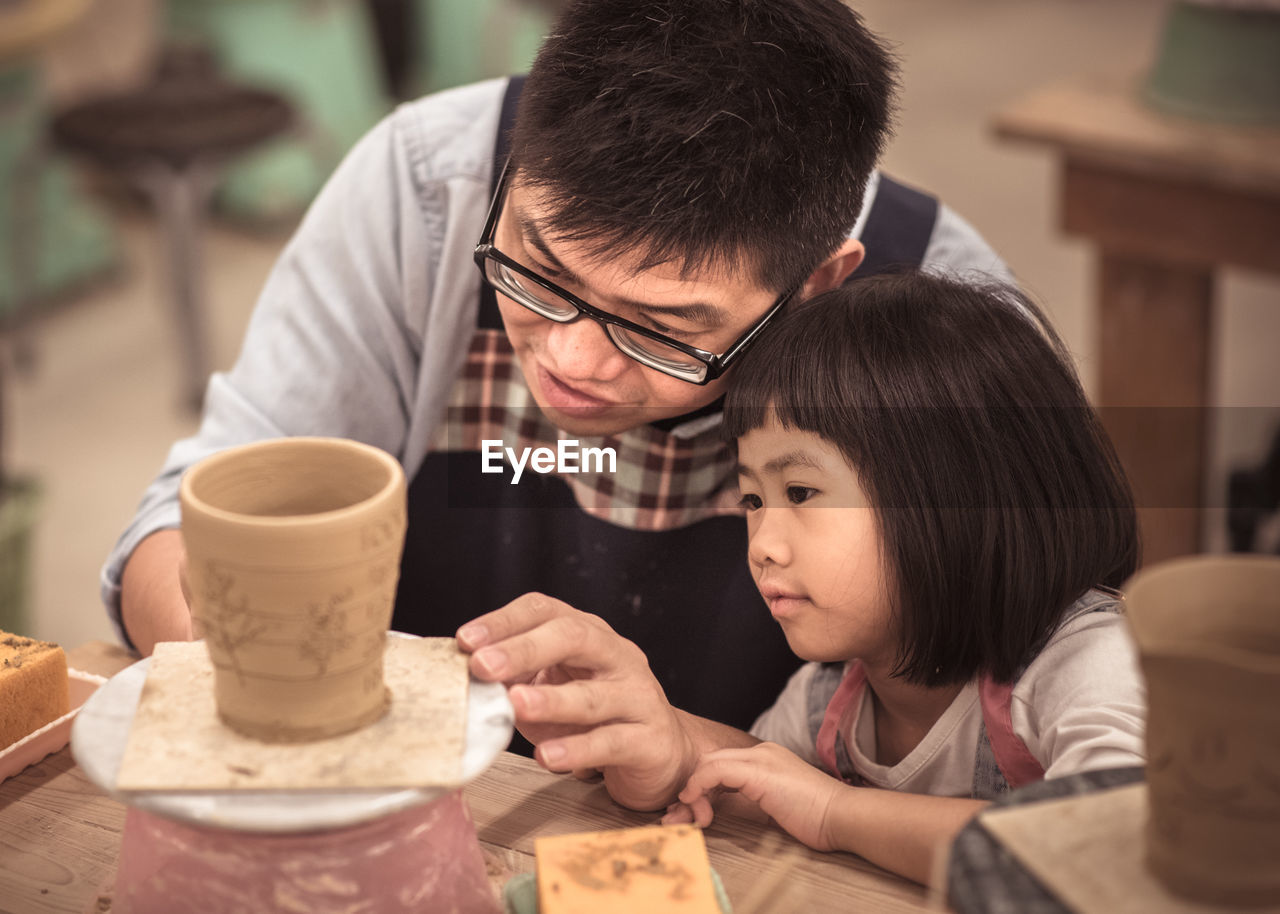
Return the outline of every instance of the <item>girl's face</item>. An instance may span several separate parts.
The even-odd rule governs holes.
[[[785,429],[774,419],[738,439],[738,481],[747,513],[750,569],[757,585],[795,653],[806,660],[839,661],[857,658],[870,665],[893,664],[897,656],[897,641],[876,516],[863,493],[856,474],[837,447],[813,433]]]

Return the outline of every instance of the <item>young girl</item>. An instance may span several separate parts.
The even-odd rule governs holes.
[[[527,594],[459,629],[474,676],[507,682],[517,721],[544,766],[557,771],[600,771],[613,799],[637,810],[671,806],[666,820],[711,822],[711,799],[721,788],[736,789],[802,842],[820,850],[848,850],[920,882],[928,879],[932,856],[991,797],[1032,780],[1143,762],[1144,703],[1141,680],[1115,592],[1137,562],[1136,518],[1127,482],[1059,343],[1034,305],[1011,288],[971,286],[919,273],[866,279],[814,298],[786,313],[738,367],[724,410],[726,430],[738,442],[738,477],[748,525],[750,566],[765,603],[804,664],[749,734],[673,709],[640,650],[596,618],[543,595]]]
[[[990,798],[1022,783],[1099,768],[1143,764],[1143,688],[1115,591],[1137,564],[1137,534],[1131,494],[1108,440],[1084,396],[1062,345],[1034,305],[1013,289],[973,286],[917,273],[870,279],[827,293],[796,309],[745,358],[725,403],[725,431],[738,439],[739,481],[749,527],[749,562],[755,581],[793,650],[807,662],[751,730],[764,744],[704,753],[666,820],[711,822],[711,796],[722,787],[742,792],[798,839],[817,849],[851,851],[919,881],[927,880],[932,852]]]

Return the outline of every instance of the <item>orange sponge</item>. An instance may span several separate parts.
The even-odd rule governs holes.
[[[701,830],[691,826],[652,826],[536,838],[535,843],[539,914],[653,914],[657,912],[679,912],[683,914],[720,914]]]
[[[67,713],[70,709],[67,662],[63,650],[58,645],[0,631],[0,749],[6,748],[35,730]]]

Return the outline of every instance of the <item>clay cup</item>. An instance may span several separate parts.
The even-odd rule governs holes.
[[[406,523],[406,489],[402,468],[392,456],[375,447],[339,438],[286,438],[258,442],[217,453],[196,464],[184,476],[180,489],[183,537],[187,555],[187,579],[197,637],[204,636],[214,668],[217,710],[224,723],[243,735],[270,742],[299,742],[335,736],[371,723],[385,714],[391,700],[383,678],[383,654],[393,609]]]
[[[1146,829],[1146,859],[1149,870],[1172,891],[1195,901],[1221,905],[1254,905],[1280,902],[1280,693],[1280,558],[1257,556],[1200,556],[1159,564],[1136,575],[1126,588],[1128,616],[1139,650],[1148,690],[1147,752],[1150,813]]]

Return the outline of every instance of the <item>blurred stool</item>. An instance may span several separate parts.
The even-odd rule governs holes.
[[[184,396],[191,408],[199,409],[210,368],[203,325],[203,283],[200,244],[204,215],[221,168],[236,156],[285,131],[294,119],[291,105],[273,92],[231,84],[215,74],[211,58],[202,50],[172,47],[164,53],[154,82],[140,89],[85,102],[58,115],[52,125],[54,139],[67,149],[80,153],[105,169],[121,174],[149,198],[157,212],[166,249],[174,312],[183,360]]]
[[[166,41],[200,44],[215,54],[220,71],[230,79],[279,92],[293,104],[297,117],[294,131],[254,150],[227,169],[217,189],[216,206],[221,213],[244,222],[267,224],[295,219],[306,207],[349,148],[392,108],[384,83],[372,18],[364,0],[163,0]]]
[[[31,631],[31,554],[42,501],[40,482],[29,476],[13,474],[4,463],[5,385],[10,351],[19,367],[29,367],[35,357],[26,332],[28,319],[113,265],[117,257],[108,222],[76,192],[68,166],[51,154],[45,141],[47,118],[38,54],[82,16],[88,0],[0,0],[0,335],[6,345],[0,351],[0,629],[21,633]]]
[[[0,0],[0,329],[15,336],[20,364],[31,359],[22,332],[28,317],[111,268],[118,258],[109,222],[76,188],[68,164],[52,154],[45,139],[49,112],[43,95],[38,54],[81,18],[88,0]]]

